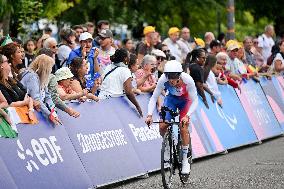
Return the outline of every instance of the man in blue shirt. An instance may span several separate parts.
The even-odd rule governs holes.
[[[92,82],[95,78],[94,77],[96,72],[99,72],[99,65],[97,59],[97,53],[94,53],[98,50],[96,48],[92,48],[92,46],[93,38],[91,34],[87,32],[85,32],[80,35],[79,40],[80,44],[80,48],[79,48],[72,50],[67,61],[67,65],[69,65],[71,64],[73,59],[77,57],[79,57],[83,58],[87,60],[88,68],[89,70],[87,75],[85,76],[87,80],[92,80]]]

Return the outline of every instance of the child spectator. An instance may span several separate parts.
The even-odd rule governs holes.
[[[135,94],[140,94],[142,93],[140,89],[137,88],[137,84],[136,75],[134,73],[139,69],[139,65],[137,57],[135,54],[130,54],[130,58],[128,66],[129,70],[130,69],[132,76],[132,85],[133,89],[132,89]]]
[[[25,56],[25,63],[24,61],[25,67],[28,67],[35,58],[35,47],[36,49],[35,42],[31,39],[25,42],[27,43],[24,44]]]
[[[214,96],[217,100],[218,106],[219,104],[222,108],[222,103],[221,92],[219,91],[217,81],[215,75],[219,75],[220,71],[216,68],[219,66],[215,63],[217,63],[217,59],[216,59],[215,55],[208,55],[208,56],[205,62],[204,71],[204,80],[206,83],[208,87],[213,94]]]

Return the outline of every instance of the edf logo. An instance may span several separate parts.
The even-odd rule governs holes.
[[[31,149],[27,148],[25,149],[21,143],[20,140],[17,140],[18,150],[17,149],[18,157],[21,159],[26,161],[27,162],[26,167],[29,172],[33,172],[33,169],[39,170],[39,167],[35,160],[37,159],[42,165],[47,166],[50,164],[54,164],[59,162],[63,162],[63,160],[62,156],[60,152],[61,150],[60,146],[56,145],[57,140],[55,136],[51,136],[47,139],[48,138],[39,138],[38,140],[34,139],[31,140]]]

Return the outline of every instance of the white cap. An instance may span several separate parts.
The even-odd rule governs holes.
[[[68,67],[63,67],[59,69],[55,72],[55,74],[57,81],[59,81],[71,78],[74,76]]]
[[[179,72],[179,73],[183,72],[182,66],[181,63],[175,60],[172,60],[168,61],[165,65],[164,69],[164,73],[175,72]]]
[[[158,49],[153,49],[151,53],[156,56],[162,57],[166,58],[166,56],[164,52]]]
[[[79,38],[79,41],[90,39],[94,40],[93,39],[93,38],[91,34],[87,32],[85,32],[81,34]]]

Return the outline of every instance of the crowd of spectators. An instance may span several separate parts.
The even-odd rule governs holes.
[[[153,92],[156,86],[157,81],[163,73],[165,63],[170,60],[176,60],[182,64],[184,71],[193,78],[199,95],[207,108],[210,108],[205,93],[209,94],[211,100],[218,103],[220,107],[224,106],[221,93],[217,85],[229,85],[240,90],[240,84],[245,80],[252,78],[255,82],[259,82],[259,76],[264,75],[269,78],[273,74],[284,74],[284,41],[273,41],[274,29],[272,25],[266,26],[263,34],[257,37],[247,36],[241,41],[233,40],[225,41],[224,35],[220,35],[217,39],[212,32],[206,32],[203,38],[192,38],[189,27],[180,28],[171,26],[168,31],[168,37],[163,40],[154,26],[146,26],[143,31],[144,38],[137,42],[130,38],[125,39],[118,43],[114,43],[114,36],[110,28],[110,23],[106,20],[102,20],[97,23],[96,29],[93,23],[89,22],[84,25],[76,25],[70,28],[62,28],[59,33],[59,42],[48,33],[44,33],[37,41],[30,39],[24,43],[19,39],[3,36],[0,40],[0,109],[0,114],[8,123],[12,122],[5,108],[27,106],[27,115],[30,120],[35,119],[34,111],[38,111],[49,121],[55,125],[63,124],[56,113],[59,109],[76,118],[80,116],[79,112],[68,106],[67,101],[83,103],[87,101],[100,101],[110,98],[126,96],[136,108],[139,115],[143,117],[143,113],[137,100],[136,95]],[[158,98],[157,109],[159,110],[162,103],[162,98]]]

